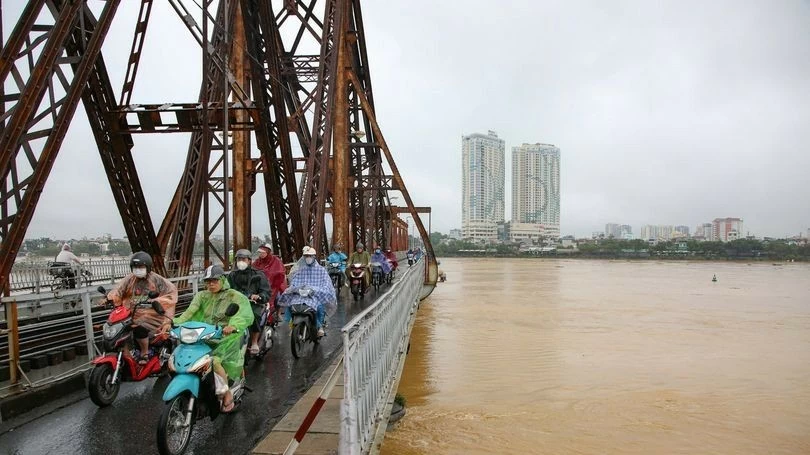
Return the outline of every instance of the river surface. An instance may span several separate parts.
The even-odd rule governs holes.
[[[810,454],[810,264],[737,263],[507,259],[444,259],[441,266],[448,277],[420,307],[399,391],[407,399],[407,415],[387,434],[382,450],[383,455],[439,454]]]

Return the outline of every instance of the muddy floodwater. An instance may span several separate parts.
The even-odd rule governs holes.
[[[448,277],[420,307],[399,391],[407,399],[407,415],[386,435],[383,455],[432,454],[810,454],[810,264],[734,263],[509,259],[444,259],[441,266]]]

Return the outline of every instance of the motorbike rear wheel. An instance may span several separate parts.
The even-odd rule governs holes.
[[[190,392],[186,392],[170,400],[164,408],[159,419],[157,431],[157,443],[160,455],[179,455],[185,452],[190,441],[195,421],[194,415],[190,423],[186,428],[185,424],[186,416],[191,396]]]
[[[88,383],[88,391],[92,402],[100,407],[105,407],[110,405],[115,400],[120,389],[121,380],[115,384],[111,383],[114,371],[111,365],[106,363],[95,366],[90,375]]]

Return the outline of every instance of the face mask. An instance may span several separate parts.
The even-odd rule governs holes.
[[[310,256],[309,256],[305,258],[305,262],[306,264],[311,266],[315,261],[315,258]]]
[[[139,278],[143,278],[147,276],[147,272],[146,268],[134,268],[132,271],[135,277]]]
[[[236,265],[239,271],[244,270],[248,267],[248,266],[247,262],[242,261],[238,261]]]

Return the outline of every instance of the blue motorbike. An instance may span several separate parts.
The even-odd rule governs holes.
[[[159,419],[157,433],[157,444],[161,455],[179,455],[185,452],[191,439],[192,431],[196,421],[209,416],[212,421],[219,415],[222,403],[216,392],[216,382],[211,345],[216,343],[223,338],[222,331],[224,327],[200,322],[190,321],[181,324],[170,331],[170,337],[180,343],[168,360],[169,369],[173,377],[163,395],[163,400],[166,404]],[[247,388],[243,376],[229,385],[236,409],[240,403]],[[230,304],[224,315],[230,317],[237,313],[239,308],[237,304]],[[246,341],[243,336],[242,350],[246,349]]]

